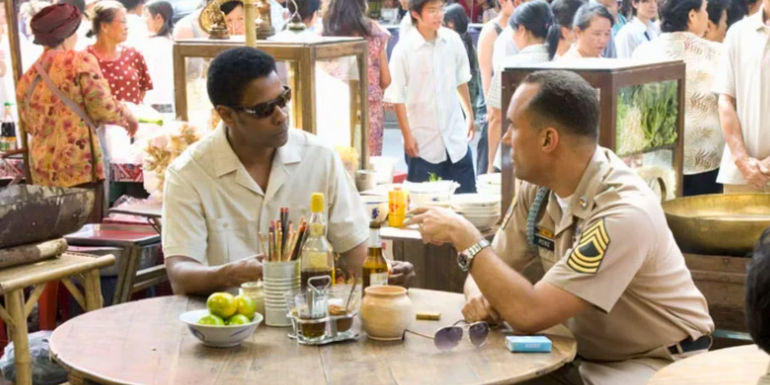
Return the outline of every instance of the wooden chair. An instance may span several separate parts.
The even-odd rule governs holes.
[[[103,303],[100,290],[99,269],[114,264],[115,258],[111,255],[96,257],[84,254],[62,253],[59,247],[63,240],[44,242],[35,246],[25,246],[43,258],[49,258],[41,261],[0,269],[0,292],[5,298],[5,306],[0,306],[0,318],[8,325],[14,346],[15,352],[16,385],[31,385],[31,362],[28,338],[27,318],[48,283],[60,281],[82,308],[86,311],[101,308]],[[0,251],[0,260],[15,250],[19,254],[19,247]],[[33,288],[25,300],[25,290],[29,287]],[[81,285],[82,291],[76,286],[75,281]]]
[[[78,231],[65,237],[70,245],[81,246],[104,246],[119,247],[124,250],[119,261],[118,281],[113,298],[112,304],[117,304],[127,302],[132,294],[167,281],[165,266],[161,264],[139,269],[142,253],[147,248],[160,245],[160,234],[149,225],[123,225],[104,223],[100,224],[88,224]]]

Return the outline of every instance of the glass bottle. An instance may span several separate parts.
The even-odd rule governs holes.
[[[302,249],[300,261],[300,265],[301,287],[304,292],[307,288],[307,279],[317,276],[329,275],[332,284],[334,284],[334,254],[331,246],[325,236],[325,225],[323,216],[324,200],[324,194],[316,192],[312,194],[310,207],[311,211],[311,216],[308,225],[308,237]]]
[[[380,236],[380,223],[371,220],[369,228],[368,254],[363,264],[362,271],[363,269],[363,290],[370,286],[387,285],[389,269],[383,254],[382,243]]]
[[[15,122],[13,117],[12,108],[12,103],[8,102],[5,102],[4,107],[4,115],[2,123],[2,133],[3,135],[2,140],[4,143],[3,147],[5,151],[12,151],[17,149],[17,144]]]

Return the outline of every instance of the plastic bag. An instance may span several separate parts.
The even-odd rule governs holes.
[[[67,381],[67,372],[50,358],[49,341],[52,331],[39,331],[33,333],[28,336],[31,361],[32,383],[35,385],[47,385],[60,384]],[[14,344],[10,343],[5,347],[4,354],[0,360],[0,370],[2,370],[3,375],[8,381],[15,382],[15,375],[14,356],[15,358]]]

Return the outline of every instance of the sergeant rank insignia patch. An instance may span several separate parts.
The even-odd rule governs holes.
[[[573,250],[568,259],[567,263],[574,271],[582,273],[593,274],[597,272],[610,242],[610,239],[606,230],[604,218],[583,231],[577,246]]]

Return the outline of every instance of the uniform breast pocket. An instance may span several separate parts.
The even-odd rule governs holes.
[[[222,263],[225,263],[245,258],[257,254],[257,241],[256,222],[248,220],[244,218],[219,218],[213,220],[210,227],[214,230],[209,234],[209,250],[221,258]]]

